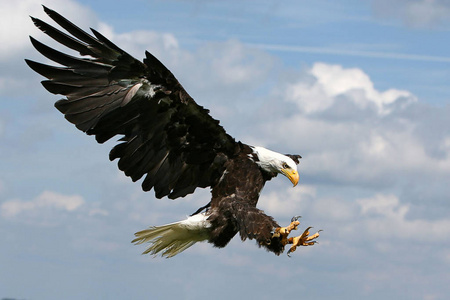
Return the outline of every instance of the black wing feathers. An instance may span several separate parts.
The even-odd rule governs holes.
[[[34,47],[43,55],[62,66],[51,66],[27,60],[27,64],[36,72],[47,78],[41,83],[50,92],[67,96],[55,103],[56,108],[64,114],[67,120],[89,135],[95,135],[97,142],[102,143],[117,135],[122,135],[121,142],[110,151],[110,160],[119,159],[117,166],[135,181],[143,177],[142,188],[147,191],[154,188],[157,197],[169,196],[171,198],[181,197],[193,192],[196,188],[214,185],[224,171],[224,161],[236,154],[237,144],[213,118],[209,115],[209,111],[196,104],[170,71],[156,58],[147,51],[143,64],[118,47],[100,33],[92,29],[93,37],[54,11],[44,7],[45,12],[60,26],[68,32],[66,33],[36,18],[31,18],[35,25],[45,33],[61,44],[79,53],[83,57],[75,57],[53,49],[30,37]]]
[[[81,50],[73,48],[68,44],[63,41],[56,39],[60,36],[55,36],[50,33],[45,31],[45,29],[52,26],[46,25],[49,27],[42,28],[37,25],[41,30],[59,42],[68,47],[80,51],[80,55],[90,55],[100,60],[105,62],[107,60],[113,61],[123,51],[119,48],[115,46],[113,48],[108,46],[96,39],[62,16],[56,12],[44,6],[43,7],[45,12],[59,25],[66,30],[76,38],[85,43],[85,47]],[[78,42],[80,46],[83,43]],[[83,52],[88,51],[90,52]]]

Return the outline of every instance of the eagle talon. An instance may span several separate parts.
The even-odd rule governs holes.
[[[293,217],[290,224],[286,227],[279,227],[275,229],[275,231],[272,236],[273,238],[277,238],[281,237],[281,242],[284,247],[287,243],[288,245],[288,237],[289,233],[293,230],[296,230],[298,226],[301,223],[297,220],[300,216],[297,217]]]
[[[324,230],[318,230],[315,234],[311,235],[308,234],[310,234],[309,230],[314,227],[309,226],[300,236],[294,237],[292,237],[288,239],[288,243],[292,245],[288,251],[287,253],[288,257],[292,257],[289,255],[296,250],[298,246],[311,246],[319,242],[315,241],[315,239],[319,237],[319,233]]]
[[[301,218],[301,216],[294,216],[293,218],[292,216],[291,223],[297,221],[298,221],[299,218]]]
[[[295,252],[295,248],[292,252],[291,249],[289,249],[287,253],[287,255],[290,259],[291,257],[290,252],[291,254],[294,250]]]

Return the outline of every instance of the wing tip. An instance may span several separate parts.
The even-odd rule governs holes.
[[[46,14],[50,16],[51,14],[55,14],[56,12],[53,10],[49,8],[43,4],[42,5],[43,9]]]

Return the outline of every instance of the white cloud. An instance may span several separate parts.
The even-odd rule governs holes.
[[[375,240],[381,240],[382,243],[387,239],[404,239],[413,240],[417,239],[422,242],[429,241],[439,242],[443,237],[450,236],[450,219],[445,219],[429,220],[422,218],[408,218],[408,213],[410,210],[410,203],[402,204],[397,196],[390,194],[378,194],[372,197],[363,199],[359,199],[355,202],[360,206],[362,215],[368,219],[364,221],[364,226],[367,230],[369,234],[373,236]]]
[[[361,207],[362,214],[367,214],[374,213],[378,215],[383,215],[387,217],[394,218],[399,218],[403,219],[408,211],[408,206],[399,206],[399,199],[394,195],[383,195],[379,194],[371,198],[361,199],[357,201]]]
[[[153,31],[147,31],[143,30],[130,32],[119,34],[115,34],[112,28],[107,31],[110,31],[105,33],[100,27],[99,31],[112,40],[121,48],[129,53],[139,60],[145,57],[144,51],[147,50],[153,54],[154,56],[159,58],[163,57],[176,56],[178,51],[180,52],[178,41],[175,36],[169,33],[161,33]]]
[[[329,220],[336,222],[352,222],[358,214],[356,207],[351,202],[346,199],[342,199],[331,197],[322,197],[315,200],[312,204],[312,211],[314,214],[314,216],[319,216],[324,217]]]
[[[305,185],[301,185],[295,188],[286,188],[267,193],[263,193],[258,203],[258,207],[266,212],[270,215],[273,215],[279,217],[290,218],[305,210],[306,207],[309,202],[316,197],[316,188],[313,186]],[[276,179],[279,181],[284,179],[281,175]]]
[[[271,59],[266,60],[262,57],[262,53],[258,51],[254,51],[250,50],[237,40],[231,40],[224,43],[214,43],[201,49],[198,54],[198,59],[210,58],[211,59],[206,59],[210,65],[211,70],[219,82],[226,86],[241,86],[245,84],[249,84],[253,85],[255,81],[259,81],[261,78],[259,74],[264,74],[266,69],[271,66]]]
[[[50,191],[44,191],[37,197],[29,201],[25,201],[16,199],[3,202],[0,207],[0,212],[2,217],[9,218],[15,217],[21,214],[31,212],[37,213],[41,210],[54,209],[61,211],[66,211],[71,212],[76,210],[84,204],[84,200],[81,196],[77,195],[65,195]]]
[[[259,87],[261,83],[265,81],[274,64],[274,58],[260,50],[247,48],[240,42],[236,40],[230,40],[223,42],[213,42],[207,43],[192,52],[179,52],[178,56],[168,61],[172,64],[171,69],[180,80],[184,87],[195,97],[200,94],[202,98],[196,100],[201,104],[210,107],[215,104],[220,104],[227,108],[241,108],[251,104],[255,99],[245,99],[245,101],[240,101],[240,96]]]
[[[373,0],[373,6],[376,14],[383,17],[400,18],[406,25],[417,27],[428,27],[442,24],[450,20],[450,2],[446,0],[400,0],[396,1],[382,0]]]
[[[346,69],[339,65],[331,65],[323,63],[315,63],[312,67],[309,72],[313,78],[308,82],[302,81],[292,84],[286,90],[286,100],[296,103],[302,111],[308,114],[323,111],[331,107],[342,95],[361,109],[366,109],[369,105],[374,105],[379,114],[385,114],[391,111],[390,105],[396,101],[402,99],[407,99],[411,102],[416,100],[412,94],[403,90],[391,89],[381,92],[375,89],[373,84],[368,75],[360,69],[356,68]]]
[[[89,210],[88,215],[91,216],[108,216],[109,214],[109,212],[107,210],[99,208],[93,208]]]
[[[376,88],[368,75],[359,68],[348,69],[338,65],[330,65],[323,63],[316,63],[306,72],[307,76],[300,76],[292,83],[276,87],[278,94],[285,101],[296,105],[298,109],[292,109],[279,118],[264,120],[255,125],[260,128],[260,134],[272,145],[282,144],[303,156],[302,168],[307,175],[319,178],[323,182],[345,183],[354,186],[378,187],[388,185],[393,186],[405,181],[423,184],[438,174],[444,178],[450,178],[450,163],[448,135],[445,130],[448,122],[444,115],[445,110],[430,107],[425,109],[415,96],[408,91],[395,89],[381,91]],[[435,155],[433,151],[429,151],[430,147],[439,150],[439,155]]]
[[[0,3],[0,18],[4,24],[9,24],[0,28],[0,39],[3,43],[0,43],[0,61],[7,61],[10,57],[19,55],[28,50],[31,46],[28,37],[30,35],[36,36],[39,31],[34,25],[29,16],[41,18],[48,18],[43,11],[41,4],[57,11],[63,15],[72,15],[77,16],[77,24],[81,27],[97,24],[97,19],[93,13],[88,9],[74,1],[70,0],[50,0],[42,1],[28,0],[10,1],[2,0]]]

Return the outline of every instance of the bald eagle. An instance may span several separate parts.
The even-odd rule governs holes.
[[[298,217],[294,217],[288,227],[280,227],[275,220],[256,207],[261,190],[266,182],[279,174],[286,176],[296,186],[299,180],[297,165],[301,156],[280,154],[261,147],[254,147],[234,140],[210,114],[208,110],[197,104],[185,90],[171,72],[155,57],[146,50],[143,62],[137,60],[92,28],[93,35],[87,33],[56,12],[44,6],[44,12],[67,32],[66,33],[36,18],[31,17],[34,24],[47,35],[63,45],[78,52],[83,57],[74,57],[53,49],[30,37],[32,45],[44,56],[61,66],[51,66],[29,60],[25,61],[34,71],[47,78],[41,83],[49,92],[66,96],[55,103],[55,107],[80,130],[89,135],[94,135],[97,142],[102,143],[118,135],[120,139],[110,152],[110,160],[118,159],[118,167],[135,182],[142,178],[142,188],[145,192],[153,189],[157,198],[167,197],[171,199],[180,198],[192,193],[198,188],[211,187],[211,201],[185,220],[162,226],[154,226],[136,233],[135,244],[150,243],[144,253],[171,257],[183,251],[198,241],[207,241],[217,247],[225,247],[238,232],[242,240],[255,239],[258,245],[278,255],[284,251],[285,245],[292,244],[288,254],[300,246],[313,245],[319,233],[309,235],[310,226],[300,236],[288,238],[288,234],[299,225]]]

